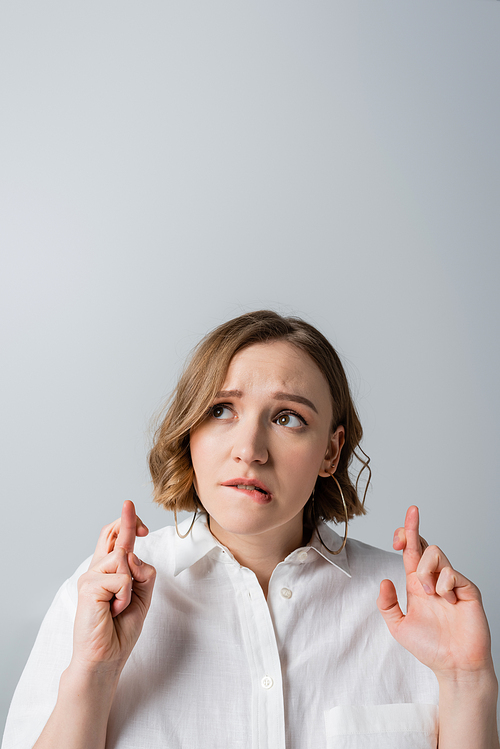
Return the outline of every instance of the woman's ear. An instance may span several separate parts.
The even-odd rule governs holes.
[[[324,460],[323,460],[321,468],[318,476],[325,477],[331,476],[336,470],[340,457],[341,450],[345,440],[345,430],[343,425],[340,425],[330,437]]]

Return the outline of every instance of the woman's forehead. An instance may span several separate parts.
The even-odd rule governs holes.
[[[287,341],[275,341],[253,344],[237,352],[231,360],[224,382],[223,389],[240,389],[245,386],[251,388],[259,387],[268,388],[302,388],[307,390],[322,391],[324,397],[329,398],[329,387],[325,377],[317,365],[307,353]]]

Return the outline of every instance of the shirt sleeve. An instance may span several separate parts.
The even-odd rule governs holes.
[[[77,580],[88,568],[89,559],[78,568],[73,576],[64,583],[57,593],[43,621],[34,645],[13,697],[6,724],[2,745],[2,749],[31,749],[42,731],[56,704],[60,677],[69,664],[72,655],[73,637],[73,629],[77,600]]]

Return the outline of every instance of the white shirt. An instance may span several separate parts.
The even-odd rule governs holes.
[[[267,601],[254,573],[240,565],[226,548],[220,545],[207,528],[205,515],[198,518],[189,537],[180,539],[171,525],[135,542],[138,555],[158,569],[152,604],[141,635],[121,675],[108,726],[107,749],[334,749],[436,749],[438,688],[435,676],[392,638],[376,606],[380,581],[386,577],[394,580],[400,600],[405,602],[405,578],[401,557],[351,539],[337,557],[327,552],[315,533],[308,546],[296,550],[275,568],[270,581]],[[73,622],[77,603],[77,578],[88,568],[88,560],[62,586],[46,616],[14,696],[5,731],[3,749],[31,749],[56,703],[59,678],[71,659]],[[324,523],[319,530],[330,549],[340,548],[341,538]],[[187,532],[190,519],[181,524],[180,532]]]

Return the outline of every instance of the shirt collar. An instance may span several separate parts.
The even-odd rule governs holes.
[[[313,549],[326,560],[343,572],[349,577],[351,577],[350,567],[348,561],[347,546],[344,547],[341,552],[337,554],[333,554],[329,549],[335,550],[341,548],[343,539],[326,523],[322,521],[314,531],[308,546]],[[318,534],[318,529],[321,536],[321,541]],[[326,546],[323,545],[322,540]]]
[[[195,564],[213,549],[218,547],[222,550],[228,551],[217,540],[208,529],[206,513],[198,513],[191,530],[186,537],[182,538],[176,533],[174,537],[175,565],[174,576]],[[327,549],[338,549],[342,544],[342,539],[332,528],[322,521],[319,526],[321,538],[328,548],[322,545],[316,529],[307,546],[296,550],[289,557],[296,556],[302,551],[312,548],[327,561],[351,578],[346,547],[336,556]],[[179,524],[179,533],[183,535],[188,532],[192,519],[188,518]]]
[[[196,517],[192,528],[188,535],[184,538],[180,538],[179,534],[174,534],[175,567],[174,572],[174,576],[193,565],[214,548],[220,545],[210,531],[206,521],[207,517],[205,513],[198,513]],[[179,524],[179,532],[182,536],[188,532],[192,519],[190,516]]]

